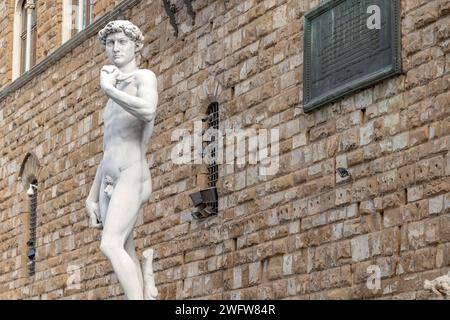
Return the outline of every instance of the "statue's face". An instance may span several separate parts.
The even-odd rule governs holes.
[[[106,53],[109,59],[118,67],[124,66],[130,62],[135,59],[136,45],[134,41],[129,38],[121,31],[120,32],[109,34],[106,39]]]

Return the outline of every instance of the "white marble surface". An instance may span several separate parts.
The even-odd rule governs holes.
[[[444,296],[448,298],[450,297],[450,272],[446,275],[440,276],[433,280],[429,281],[430,280],[425,280],[424,285],[424,289],[429,290],[433,292],[439,296]]]
[[[109,23],[99,33],[99,39],[105,47],[106,53],[112,64],[101,68],[100,85],[103,91],[109,98],[103,114],[104,125],[103,158],[99,166],[86,203],[86,208],[90,218],[90,225],[95,228],[102,228],[101,250],[110,261],[128,299],[156,299],[158,292],[155,286],[152,264],[153,249],[145,250],[144,274],[137,256],[133,239],[133,231],[140,209],[149,199],[152,189],[150,172],[146,157],[147,148],[153,129],[158,99],[156,77],[152,71],[138,68],[135,55],[143,46],[143,36],[139,29],[129,21],[117,20]]]

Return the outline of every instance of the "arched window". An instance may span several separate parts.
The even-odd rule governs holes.
[[[16,10],[14,18],[14,32],[13,55],[13,80],[30,69],[30,68],[36,64],[36,51],[37,29],[37,19],[35,5],[35,0],[17,0],[16,5]]]
[[[208,165],[208,182],[210,188],[215,188],[217,184],[218,176],[218,165],[217,163],[218,143],[217,139],[220,138],[215,134],[211,135],[210,150],[210,159],[212,160]],[[207,111],[208,127],[215,130],[219,130],[219,103],[215,102],[210,104]],[[218,209],[218,202],[216,198],[210,205],[211,208],[214,213],[217,213]]]
[[[203,145],[203,160],[207,163],[208,175],[208,188],[202,189],[189,195],[191,200],[197,211],[192,212],[192,216],[197,219],[207,218],[218,214],[218,201],[217,184],[219,173],[218,161],[220,141],[221,138],[219,130],[219,104],[215,102],[209,105],[208,107],[206,116],[201,120],[207,123],[207,127],[202,133],[205,145]]]
[[[19,173],[19,180],[22,181],[24,189],[24,197],[26,197],[26,206],[24,212],[23,221],[24,231],[23,229],[22,259],[26,266],[26,272],[31,278],[35,273],[36,250],[37,238],[37,219],[38,197],[38,179],[37,179],[39,167],[39,163],[37,157],[32,153],[28,153],[23,160]]]
[[[28,275],[32,277],[35,273],[36,242],[37,217],[37,195],[38,189],[37,187],[38,183],[36,179],[33,179],[31,182],[27,191],[27,194],[29,198],[29,231],[28,229],[29,235],[27,245],[28,249],[27,253],[28,261]]]
[[[79,32],[87,28],[93,21],[93,10],[94,0],[63,0],[63,22],[62,41],[63,43]]]

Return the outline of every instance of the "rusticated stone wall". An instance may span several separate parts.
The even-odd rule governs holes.
[[[450,265],[450,0],[401,0],[403,74],[390,79],[307,114],[302,109],[303,14],[320,2],[305,0],[193,0],[196,19],[193,26],[182,1],[178,0],[176,16],[180,32],[176,39],[161,1],[143,0],[122,14],[143,29],[146,38],[140,61],[141,67],[152,69],[157,74],[160,97],[155,129],[148,151],[154,190],[149,204],[143,208],[135,233],[138,252],[152,246],[156,253],[154,266],[161,299],[207,298],[212,299],[340,299],[357,298],[429,299],[435,296],[423,290],[423,281],[448,273]],[[107,62],[102,48],[94,35],[0,101],[0,298],[47,299],[69,298],[96,299],[122,298],[123,294],[108,262],[99,250],[100,232],[89,227],[83,204],[102,156],[102,109],[106,101],[99,87],[99,69]],[[209,102],[220,102],[221,128],[280,129],[280,168],[274,176],[258,176],[258,165],[221,165],[219,172],[219,215],[202,221],[193,220],[189,194],[206,186],[206,165],[175,165],[169,156],[176,143],[170,137],[177,127],[193,130],[194,122],[204,116]],[[25,185],[18,178],[23,159],[30,152],[36,155],[40,166],[36,173],[39,183],[36,276],[29,277],[26,271],[25,232],[28,210]],[[380,266],[381,290],[371,291],[366,285],[370,265]],[[80,286],[68,286],[68,279],[74,266],[79,269]],[[55,44],[42,38],[41,58],[55,50]],[[117,2],[99,1],[98,14],[111,10]],[[352,176],[343,179],[336,174],[336,167],[348,167]],[[0,85],[8,84],[10,77],[0,64]],[[0,31],[0,42],[11,33]],[[59,25],[52,31],[58,40]],[[0,63],[10,61],[2,55]]]

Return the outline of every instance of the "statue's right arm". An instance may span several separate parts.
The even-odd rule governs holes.
[[[135,73],[135,77],[137,84],[137,91],[136,95],[132,95],[118,89],[114,86],[106,82],[105,84],[101,84],[103,90],[105,94],[130,114],[146,122],[150,122],[156,117],[156,109],[158,101],[157,83],[157,79],[155,75],[151,70],[142,69]],[[102,73],[103,77],[107,77],[107,71],[109,66],[102,67]]]
[[[101,222],[99,202],[99,194],[101,186],[102,168],[102,161],[98,167],[93,184],[91,188],[88,196],[86,200],[86,207],[90,221],[90,225],[95,228],[101,228],[102,224]]]
[[[102,162],[100,162],[99,166],[98,166],[94,180],[88,196],[86,201],[91,201],[95,203],[99,202],[99,197],[101,185],[102,169]]]

